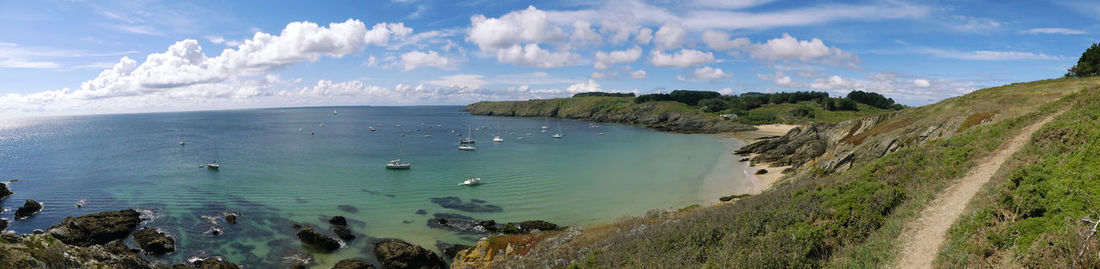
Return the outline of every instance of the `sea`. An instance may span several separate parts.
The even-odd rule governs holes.
[[[474,244],[483,235],[428,228],[427,221],[440,212],[505,222],[543,220],[562,225],[581,227],[644,214],[650,210],[673,210],[696,204],[713,205],[720,196],[759,191],[746,166],[730,154],[745,143],[729,136],[667,133],[631,125],[539,118],[472,116],[456,106],[401,107],[368,107],[279,108],[190,112],[47,117],[0,120],[0,182],[7,182],[15,194],[0,202],[1,217],[13,220],[14,211],[28,198],[45,204],[43,211],[28,219],[11,222],[9,230],[21,234],[51,227],[66,217],[111,210],[137,208],[146,220],[142,226],[157,227],[175,238],[177,251],[149,259],[168,264],[199,257],[221,256],[232,262],[255,268],[280,267],[299,259],[308,259],[318,268],[327,268],[341,259],[356,257],[372,259],[370,240],[395,237],[437,252],[436,243]],[[333,253],[318,253],[304,247],[295,236],[294,224],[308,225],[327,233],[331,216],[345,216],[357,237]],[[412,163],[410,170],[388,170],[384,163],[397,158]],[[458,151],[459,137],[476,138],[476,151]],[[473,186],[458,185],[469,177],[481,177],[481,184]],[[225,214],[238,214],[238,224],[225,223]],[[214,159],[221,167],[216,170],[203,167]],[[490,141],[498,134],[505,142]],[[550,137],[561,132],[564,138]]]

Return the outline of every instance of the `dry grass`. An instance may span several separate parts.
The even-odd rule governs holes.
[[[994,117],[998,113],[992,112],[984,112],[982,113],[976,113],[968,117],[959,127],[956,132],[960,132],[964,131],[969,128],[977,125],[987,121]]]

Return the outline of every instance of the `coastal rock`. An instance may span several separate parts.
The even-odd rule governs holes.
[[[130,209],[125,210],[103,212],[76,217],[67,217],[59,224],[52,227],[48,230],[49,234],[67,244],[79,246],[86,246],[104,244],[116,240],[124,238],[132,232],[141,222],[140,215],[137,211]]]
[[[453,259],[459,252],[468,249],[472,247],[467,245],[446,243],[442,242],[436,242],[436,246],[445,257]]]
[[[346,218],[342,216],[333,216],[329,221],[329,223],[333,225],[346,226],[348,223]]]
[[[451,265],[451,268],[455,269],[474,268],[489,268],[497,253],[491,250],[488,240],[486,238],[481,238],[473,247],[458,252],[455,256]]]
[[[713,115],[708,115],[695,112],[672,112],[665,110],[663,102],[650,102],[639,104],[631,104],[624,107],[616,106],[590,106],[568,102],[569,98],[521,101],[488,101],[478,102],[467,106],[461,109],[474,115],[501,116],[534,117],[551,117],[584,120],[588,121],[636,124],[659,130],[686,133],[713,133],[754,130],[753,126],[742,124]],[[589,102],[593,104],[603,104],[603,102]]]
[[[337,262],[331,269],[373,269],[376,267],[366,260],[358,259],[347,259]]]
[[[530,220],[517,223],[508,223],[504,225],[500,225],[496,230],[501,233],[508,234],[524,234],[536,231],[544,231],[561,230],[567,227],[557,225],[552,223],[540,220]]]
[[[452,196],[442,197],[430,198],[431,202],[439,205],[442,207],[461,211],[478,213],[479,212],[489,213],[494,212],[503,212],[502,208],[496,205],[486,204],[484,200],[480,200],[474,199],[469,202],[465,202],[460,198]]]
[[[24,205],[17,209],[15,213],[15,220],[20,220],[28,218],[42,210],[42,205],[36,201],[28,199],[26,200]]]
[[[96,245],[88,247],[83,247],[68,245],[48,235],[30,235],[16,236],[4,233],[3,238],[8,242],[0,244],[0,268],[134,268],[143,269],[152,268],[152,265],[124,245],[117,243],[105,245]]]
[[[0,218],[0,232],[3,232],[8,226],[8,220],[4,218]]]
[[[197,260],[189,264],[178,264],[171,267],[174,269],[190,268],[201,269],[239,269],[241,266],[225,261],[219,257],[211,257],[203,259]]]
[[[163,232],[153,228],[147,227],[137,231],[133,235],[133,239],[148,255],[159,255],[175,251],[174,243],[174,239]]]
[[[406,242],[394,239],[387,239],[376,243],[373,252],[384,268],[445,268],[447,267],[443,259],[434,253],[419,246],[413,245]]]
[[[731,200],[743,198],[750,196],[750,194],[749,194],[745,193],[747,194],[743,194],[724,196],[720,197],[719,200],[723,202],[731,201]]]
[[[227,223],[232,224],[237,224],[237,220],[238,216],[236,214],[230,213],[231,214],[226,214],[224,218]]]
[[[297,237],[301,240],[301,242],[318,250],[324,252],[332,252],[339,248],[340,248],[340,243],[336,240],[328,236],[322,234],[316,231],[312,227],[306,226],[297,233]]]
[[[4,199],[13,194],[14,193],[9,190],[8,183],[0,183],[0,201],[4,200]]]
[[[768,170],[764,169],[760,169],[755,172],[756,176],[757,175],[767,174],[768,172]]]
[[[489,222],[476,220],[471,217],[458,214],[442,213],[433,214],[433,218],[427,220],[427,226],[431,228],[444,229],[464,233],[485,233],[490,232],[490,229],[495,229],[494,224],[487,227],[482,225],[483,222],[496,224],[490,221]]]

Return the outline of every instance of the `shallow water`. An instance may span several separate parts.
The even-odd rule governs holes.
[[[425,224],[433,213],[455,213],[503,222],[539,219],[565,225],[589,225],[658,208],[678,208],[693,204],[710,204],[719,196],[755,190],[743,166],[728,153],[744,143],[727,137],[662,133],[633,126],[600,123],[597,129],[582,121],[550,120],[551,131],[544,133],[539,130],[545,119],[471,116],[454,107],[343,107],[335,108],[301,108],[84,116],[0,121],[0,180],[22,179],[9,185],[16,194],[0,203],[7,210],[1,216],[9,219],[26,198],[45,203],[45,210],[30,219],[13,222],[9,229],[23,234],[58,223],[65,217],[126,208],[141,208],[152,220],[144,225],[162,228],[177,238],[177,251],[162,258],[167,262],[179,262],[191,256],[223,255],[233,262],[262,267],[274,266],[290,255],[312,256],[317,264],[330,264],[342,258],[370,256],[366,238],[400,238],[433,250],[436,241],[471,244],[480,236],[428,228]],[[304,223],[328,232],[327,216],[345,215],[359,237],[334,254],[311,253],[298,243],[291,223]],[[441,207],[430,198],[454,196],[466,202],[476,198],[503,209],[498,212],[466,212]],[[457,134],[465,134],[470,123],[475,128],[486,125],[486,129],[472,131],[478,150],[473,152],[457,151]],[[384,162],[398,157],[413,163],[411,171],[384,170]],[[482,177],[483,184],[467,188],[456,184],[471,176]],[[220,217],[229,211],[241,214],[237,225],[228,224]],[[216,157],[221,166],[218,171],[199,167]],[[560,124],[564,139],[550,138]],[[489,142],[498,132],[506,139],[504,143]],[[87,198],[85,206],[77,209],[76,202]],[[414,213],[423,208],[427,215]]]

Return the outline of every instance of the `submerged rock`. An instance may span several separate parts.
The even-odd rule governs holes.
[[[486,204],[484,200],[479,200],[475,199],[470,202],[466,203],[460,198],[452,196],[442,197],[431,198],[430,201],[439,205],[442,207],[467,212],[503,212],[502,208],[496,205]]]
[[[416,211],[415,214],[421,215],[425,215],[427,214],[426,210],[422,209],[420,209]]]
[[[351,231],[346,225],[334,225],[333,228],[333,232],[341,239],[345,241],[349,241],[356,238],[354,234]]]
[[[174,243],[174,239],[163,232],[153,228],[147,227],[138,231],[133,234],[133,239],[148,255],[159,255],[175,251]]]
[[[444,260],[433,252],[419,246],[413,245],[403,241],[394,239],[387,239],[376,243],[373,252],[384,268],[447,268]]]
[[[456,256],[458,252],[471,248],[472,246],[465,245],[459,244],[455,244],[440,242],[436,242],[436,246],[440,251],[442,253],[448,258],[452,258],[452,259]]]
[[[359,259],[346,259],[338,262],[331,268],[336,269],[375,269],[375,266],[365,260]]]
[[[306,226],[297,233],[297,237],[301,240],[301,242],[318,250],[324,252],[332,252],[339,248],[340,248],[340,243],[336,240],[330,237],[315,231],[312,227]]]
[[[346,226],[347,224],[348,223],[346,218],[342,216],[333,216],[329,221],[330,224],[335,225]]]
[[[28,199],[22,207],[18,208],[15,214],[15,220],[20,220],[28,218],[33,215],[39,212],[43,208],[42,204],[41,204],[36,201]]]
[[[185,264],[179,264],[171,267],[174,269],[178,268],[182,268],[221,269],[237,269],[241,268],[238,265],[225,261],[219,257],[211,257],[209,258],[196,260],[189,265]]]
[[[235,214],[231,213],[230,214],[226,214],[224,218],[227,223],[232,224],[236,224],[237,222],[237,217],[239,217]]]
[[[497,228],[498,232],[506,234],[524,234],[533,232],[537,230],[541,231],[561,230],[567,227],[557,225],[552,223],[540,220],[530,220],[517,223],[509,223],[501,225]]]
[[[125,238],[141,223],[140,214],[132,209],[118,211],[111,211],[103,212],[76,217],[67,217],[61,223],[50,228],[48,231],[52,236],[67,244],[79,246],[87,246],[101,244],[105,244],[112,241]]]
[[[353,214],[358,212],[358,210],[356,207],[349,205],[339,205],[338,208],[340,210],[349,213],[353,213]]]

